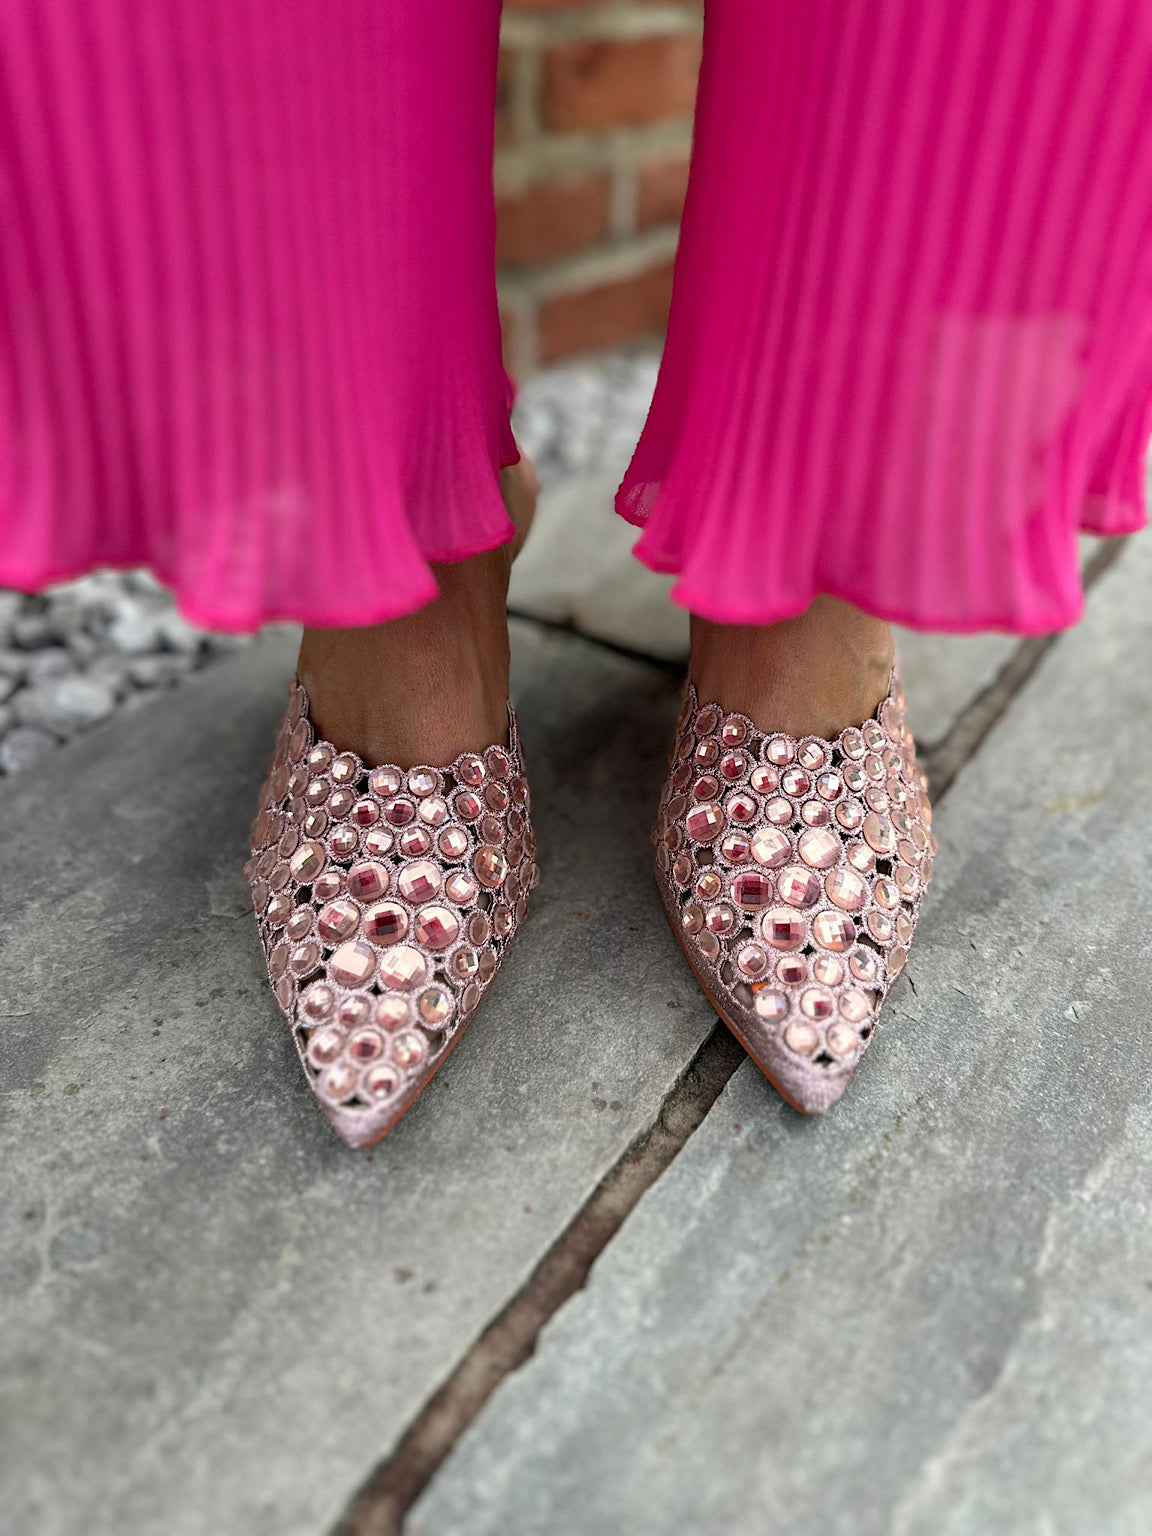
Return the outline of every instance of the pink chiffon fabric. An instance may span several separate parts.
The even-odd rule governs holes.
[[[236,631],[282,617],[323,625],[372,623],[412,609],[436,595],[430,562],[461,559],[511,538],[498,471],[516,458],[500,356],[491,171],[499,0],[179,0],[5,0],[0,7],[0,584],[31,590],[100,565],[152,565],[194,621]],[[675,599],[713,619],[764,623],[798,612],[823,591],[916,626],[1044,631],[1072,622],[1081,610],[1077,532],[1127,532],[1144,522],[1144,452],[1152,426],[1152,7],[1144,0],[810,0],[710,0],[691,180],[668,340],[653,408],[617,504],[642,529],[638,557],[677,576]]]

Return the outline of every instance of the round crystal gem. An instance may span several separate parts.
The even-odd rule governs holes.
[[[695,887],[696,894],[699,899],[706,902],[715,901],[722,891],[722,879],[715,870],[706,870],[700,874]],[[687,884],[687,877],[681,883]]]
[[[377,899],[387,891],[389,882],[389,873],[383,865],[373,862],[365,862],[352,866],[349,870],[346,878],[349,895],[362,902],[369,902]]]
[[[723,723],[720,735],[725,746],[732,747],[740,747],[748,737],[748,728],[745,722],[738,717],[731,717]]]
[[[438,851],[443,858],[454,861],[462,858],[469,849],[469,838],[461,827],[448,827],[441,832],[437,841]]]
[[[427,1046],[423,1037],[416,1031],[408,1030],[395,1035],[392,1044],[392,1053],[395,1060],[401,1067],[408,1068],[421,1064],[427,1053]]]
[[[767,741],[764,748],[764,754],[768,762],[778,767],[782,766],[791,762],[795,751],[793,744],[788,738],[777,736]]]
[[[793,820],[793,807],[788,800],[781,798],[772,798],[765,806],[765,818],[771,825],[779,827],[786,826]]]
[[[820,892],[820,882],[813,872],[800,866],[793,865],[784,869],[777,878],[780,898],[790,906],[802,908],[811,906],[818,900]]]
[[[844,913],[839,911],[824,910],[817,914],[812,924],[812,934],[815,942],[823,948],[838,953],[843,953],[851,949],[856,940],[856,930],[854,921]]]
[[[694,840],[701,843],[710,841],[715,838],[724,826],[724,818],[720,806],[713,802],[697,805],[688,815],[685,824],[688,835]]]
[[[771,876],[757,871],[747,871],[736,876],[731,883],[731,896],[737,907],[744,911],[756,911],[769,905],[774,897],[774,884]]]
[[[863,906],[867,898],[867,885],[854,870],[842,867],[830,871],[825,880],[825,891],[829,900],[844,911],[850,912],[859,911]]]
[[[418,949],[406,944],[399,944],[382,952],[379,962],[379,979],[383,985],[398,991],[411,990],[423,984],[426,978],[428,969],[427,962]]]
[[[892,826],[886,817],[870,812],[864,819],[862,831],[864,839],[875,852],[883,856],[890,855],[895,849],[896,840]]]
[[[339,1029],[330,1026],[316,1031],[310,1038],[307,1049],[307,1057],[311,1064],[317,1067],[322,1067],[330,1064],[340,1056],[343,1047],[344,1035]]]
[[[736,958],[737,967],[742,974],[751,979],[756,979],[764,975],[768,968],[768,958],[763,948],[759,945],[750,943],[741,947]]]
[[[408,915],[406,909],[396,901],[383,901],[368,908],[362,919],[364,936],[374,944],[383,947],[391,946],[404,938],[408,929]]]
[[[299,884],[310,884],[322,871],[327,859],[326,851],[320,843],[310,840],[301,845],[290,861],[291,872]]]
[[[348,1056],[359,1065],[363,1066],[377,1060],[385,1051],[385,1042],[381,1034],[376,1029],[366,1028],[358,1031],[351,1036],[348,1043]]]
[[[429,1029],[441,1029],[447,1023],[452,1013],[453,1001],[452,995],[447,988],[437,984],[428,988],[421,994],[417,1004],[417,1009],[421,1020]]]
[[[357,908],[347,901],[337,901],[324,906],[320,911],[317,922],[318,935],[325,944],[334,945],[341,943],[355,932],[359,918]]]
[[[868,1000],[864,994],[857,990],[849,990],[842,995],[839,1001],[839,1010],[843,1017],[851,1024],[859,1024],[867,1018],[870,1011]]]
[[[781,787],[784,793],[793,798],[799,798],[808,793],[811,786],[811,781],[809,775],[797,766],[784,772],[781,781]]]
[[[802,833],[798,839],[797,850],[805,863],[815,869],[828,869],[839,861],[840,841],[830,830],[820,828],[810,828]]]
[[[456,778],[461,783],[474,788],[483,782],[485,775],[484,765],[480,759],[472,754],[461,759],[455,769]]]
[[[829,1027],[826,1033],[826,1037],[828,1048],[835,1055],[843,1057],[850,1055],[858,1043],[858,1037],[855,1031],[847,1024],[840,1022],[836,1022]]]
[[[763,915],[760,926],[761,935],[768,944],[775,949],[783,951],[797,950],[805,943],[807,936],[807,923],[794,911],[784,907],[772,909]]]
[[[343,944],[335,950],[329,961],[329,973],[339,984],[349,987],[359,987],[365,985],[372,977],[376,963],[375,953],[369,945],[361,941],[351,941]]]
[[[816,988],[809,988],[802,995],[800,1001],[801,1011],[810,1019],[820,1021],[828,1019],[833,1013],[833,999],[828,993]]]
[[[705,926],[708,931],[716,935],[723,935],[728,933],[734,928],[736,921],[736,915],[732,907],[722,903],[709,908],[705,915]]]
[[[479,797],[471,789],[457,794],[454,801],[454,808],[457,815],[462,821],[473,821],[478,819],[483,812],[483,806]]]
[[[466,905],[474,899],[478,892],[478,884],[470,874],[462,870],[456,870],[446,878],[444,892],[448,899],[460,907]]]
[[[792,845],[788,837],[774,827],[762,827],[756,831],[750,842],[750,851],[753,859],[762,866],[769,869],[776,869],[787,863],[792,856]]]
[[[754,768],[750,777],[750,786],[760,794],[772,794],[779,786],[779,775],[776,769],[769,765],[761,764]]]
[[[384,799],[388,799],[396,795],[400,790],[402,781],[399,771],[392,767],[383,766],[372,770],[369,776],[369,785],[373,792]]]
[[[460,932],[460,921],[449,908],[438,905],[431,905],[423,908],[417,915],[414,927],[414,935],[418,942],[433,950],[445,949],[454,943]]]
[[[407,1000],[393,993],[382,996],[376,1004],[375,1017],[378,1025],[389,1032],[406,1026],[410,1019],[410,1008]]]
[[[313,1021],[323,1020],[331,1013],[334,1001],[334,994],[331,988],[322,983],[315,983],[305,993],[301,1004],[302,1010],[306,1017]]]
[[[400,833],[398,845],[402,855],[407,858],[420,858],[427,854],[431,851],[433,839],[430,832],[424,826],[411,826]]]
[[[819,1044],[819,1034],[812,1024],[802,1020],[794,1020],[785,1031],[783,1038],[790,1050],[799,1055],[811,1055]]]
[[[721,842],[720,849],[721,854],[726,861],[731,864],[739,864],[748,860],[750,853],[750,841],[744,832],[734,832],[726,835]]]
[[[702,930],[704,923],[704,913],[702,908],[697,902],[690,902],[683,907],[680,919],[682,931],[690,936],[696,935]]]
[[[477,850],[473,860],[473,868],[476,877],[482,885],[489,889],[496,889],[502,884],[507,875],[508,867],[505,857],[499,849],[483,844]]]
[[[428,860],[419,860],[401,867],[397,882],[398,890],[403,898],[414,903],[422,903],[437,892],[440,886],[440,873],[436,865]]]
[[[400,1077],[395,1068],[387,1062],[381,1062],[370,1068],[363,1076],[363,1090],[368,1097],[375,1102],[380,1102],[394,1095],[400,1086]]]
[[[812,964],[813,976],[816,981],[827,987],[836,987],[843,981],[844,971],[842,963],[832,955],[823,954],[816,957]]]
[[[778,991],[768,989],[761,989],[754,994],[754,1008],[759,1017],[767,1022],[777,1022],[787,1014],[789,1005],[786,996]]]
[[[777,963],[776,972],[777,979],[785,986],[797,986],[807,979],[807,964],[801,956],[795,955],[787,955]]]

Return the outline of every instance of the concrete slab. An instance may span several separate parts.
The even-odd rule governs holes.
[[[664,1536],[673,1531],[844,1536],[1140,1536],[1152,1528],[1152,1428],[1147,1410],[1152,1361],[1152,955],[1146,939],[1152,916],[1152,684],[1152,533],[1135,540],[1093,591],[1086,623],[1052,649],[941,808],[939,874],[909,967],[851,1094],[823,1121],[805,1122],[785,1108],[751,1066],[741,1068],[701,1128],[598,1261],[588,1286],[547,1327],[534,1358],[501,1386],[410,1515],[410,1536]]]
[[[268,995],[241,871],[252,808],[291,663],[291,639],[259,643],[146,711],[85,736],[0,800],[0,865],[6,892],[0,939],[0,1505],[5,1536],[205,1536],[289,1536],[326,1530],[359,1483],[651,1116],[714,1020],[659,916],[646,837],[677,699],[667,674],[572,639],[519,628],[515,665],[545,873],[536,906],[497,990],[463,1046],[405,1123],[371,1155],[351,1154],[334,1139],[301,1084],[289,1037]]]

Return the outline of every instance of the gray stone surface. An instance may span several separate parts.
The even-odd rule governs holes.
[[[342,1148],[312,1105],[266,983],[241,871],[253,805],[290,665],[290,642],[263,642],[184,686],[177,696],[59,750],[40,773],[11,781],[0,802],[4,921],[0,931],[0,1506],[5,1536],[312,1536],[327,1529],[357,1485],[551,1243],[609,1166],[647,1122],[714,1021],[658,915],[646,839],[676,701],[667,675],[571,638],[517,630],[515,664],[542,851],[543,879],[532,915],[493,996],[460,1049],[401,1127],[370,1155]]]
[[[910,964],[852,1092],[824,1121],[805,1122],[786,1108],[749,1064],[741,1068],[697,1134],[595,1265],[589,1285],[550,1323],[532,1360],[503,1384],[411,1514],[410,1536],[666,1536],[670,1532],[720,1531],[750,1536],[1145,1536],[1152,1527],[1152,1030],[1151,1026],[1152,692],[1152,534],[1134,541],[1092,594],[1087,622],[1053,649],[941,807],[939,875]]]

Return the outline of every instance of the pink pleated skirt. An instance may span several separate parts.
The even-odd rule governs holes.
[[[0,8],[0,584],[31,590],[100,565],[151,565],[194,621],[232,631],[287,617],[318,625],[373,623],[416,608],[436,595],[431,563],[463,559],[510,538],[498,470],[514,460],[495,297],[491,165],[499,1],[180,0],[6,0]],[[1073,622],[1081,610],[1077,534],[1128,532],[1144,523],[1145,451],[1152,428],[1152,7],[1144,0],[874,0],[710,0],[693,161],[667,344],[652,412],[618,498],[618,511],[641,527],[638,558],[677,577],[673,597],[697,613],[728,622],[774,622],[828,592],[910,625],[1042,632]]]

